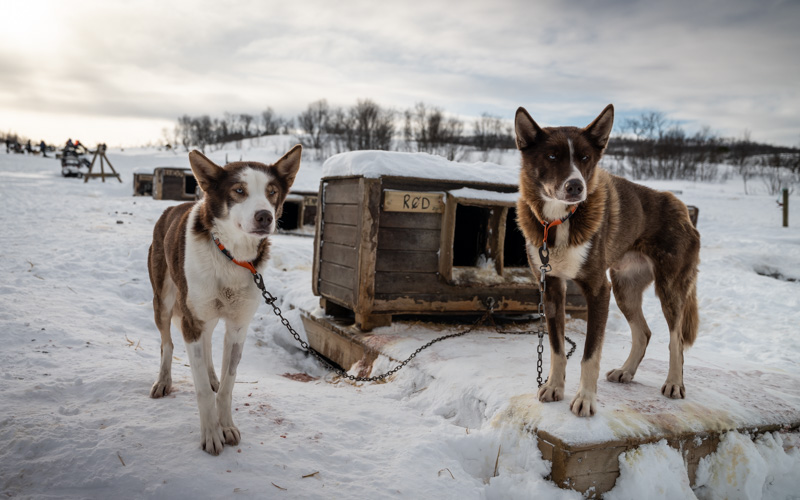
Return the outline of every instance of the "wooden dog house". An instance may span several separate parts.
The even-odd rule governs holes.
[[[133,196],[153,196],[153,182],[154,174],[151,172],[134,172],[133,177]]]
[[[162,167],[154,168],[152,194],[155,200],[163,200],[192,201],[198,199],[198,184],[190,168]]]
[[[539,292],[528,265],[524,238],[515,222],[516,185],[392,176],[340,176],[323,178],[320,185],[312,287],[328,314],[336,316],[353,313],[356,326],[364,331],[390,324],[392,315],[407,314],[478,313],[485,311],[489,302],[501,313],[532,313],[538,310]],[[567,292],[567,311],[580,314],[585,310],[585,300],[576,285],[569,281]]]

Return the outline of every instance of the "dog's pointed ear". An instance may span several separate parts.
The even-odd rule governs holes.
[[[299,143],[292,148],[275,163],[274,166],[279,176],[284,178],[287,183],[287,187],[291,187],[294,181],[300,165],[302,150],[302,146]]]
[[[523,107],[519,107],[516,113],[515,120],[516,145],[519,150],[522,150],[532,145],[537,138],[543,134],[542,130]]]
[[[605,149],[608,143],[609,137],[613,127],[614,115],[614,109],[613,104],[609,104],[591,124],[584,128],[583,132],[588,135],[593,144],[597,145],[600,149]]]
[[[197,180],[199,185],[204,192],[206,192],[223,179],[225,175],[225,170],[211,161],[207,157],[197,150],[193,150],[189,155],[190,166],[194,175]]]

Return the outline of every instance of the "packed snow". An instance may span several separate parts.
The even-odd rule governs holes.
[[[692,405],[719,419],[719,426],[753,422],[767,416],[776,422],[798,421],[800,404],[800,205],[793,196],[789,228],[783,228],[773,196],[743,194],[739,180],[703,185],[686,181],[648,182],[652,187],[677,191],[684,202],[698,206],[702,249],[698,289],[701,323],[698,341],[686,354],[686,401],[669,401],[658,392],[667,371],[668,333],[652,288],[645,294],[644,311],[654,334],[635,383],[623,386],[599,380],[599,414],[591,420],[574,417],[567,408],[578,383],[579,359],[568,362],[566,401],[544,405],[535,400],[535,337],[500,336],[487,329],[431,347],[384,384],[350,384],[330,374],[302,351],[265,304],[252,322],[233,394],[234,419],[242,434],[241,444],[213,457],[199,449],[199,422],[192,379],[180,334],[174,331],[173,393],[157,401],[147,397],[158,370],[160,338],[154,324],[146,260],[154,223],[165,208],[176,203],[132,196],[132,171],[160,166],[188,167],[187,154],[139,149],[106,153],[125,182],[63,179],[55,159],[0,154],[0,219],[4,237],[0,252],[0,439],[0,492],[7,497],[38,498],[338,498],[582,498],[578,492],[560,489],[547,479],[551,465],[542,458],[529,424],[569,433],[576,442],[645,433],[662,424],[647,417]],[[729,431],[716,452],[703,459],[691,487],[679,453],[660,442],[620,455],[620,477],[608,498],[797,498],[800,487],[800,432],[776,432],[754,437]],[[311,294],[313,239],[275,234],[265,281],[291,323],[302,333],[299,309],[318,312],[318,299]],[[316,192],[321,175],[402,175],[402,161],[367,151],[364,164],[386,161],[384,168],[361,166],[346,154],[325,163],[304,160],[295,189]],[[392,357],[403,358],[430,336],[462,330],[462,324],[399,321],[374,333],[395,338],[386,348]],[[212,161],[275,161],[294,143],[285,136],[209,152]],[[631,342],[626,321],[612,300],[601,367],[603,373],[624,361]],[[460,179],[513,183],[516,156],[509,152],[501,166],[482,164],[464,165]],[[582,351],[584,322],[570,319],[567,331]],[[408,154],[409,176],[419,177],[426,159]],[[214,337],[214,360],[219,371],[222,335],[221,325]],[[377,359],[375,372],[393,366],[387,357]],[[619,401],[639,410],[621,414]]]
[[[451,195],[461,199],[485,200],[498,202],[501,204],[516,204],[520,194],[517,192],[507,193],[482,189],[462,188],[449,191]]]
[[[378,151],[358,151],[338,154],[327,159],[323,165],[323,177],[362,176],[368,178],[387,176],[412,177],[430,179],[487,182],[517,186],[519,177],[519,164],[500,165],[486,162],[462,163],[449,161],[442,157],[424,153],[413,153]]]

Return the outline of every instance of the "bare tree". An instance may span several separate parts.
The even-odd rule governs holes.
[[[513,148],[514,142],[510,126],[507,126],[500,117],[484,112],[479,119],[474,122],[472,142],[476,149],[481,152],[481,161],[488,161],[490,152],[493,150],[503,148]]]
[[[408,149],[442,155],[452,160],[456,159],[463,150],[462,139],[464,125],[462,121],[456,118],[447,118],[440,108],[426,106],[424,103],[417,103],[414,108],[405,111],[404,138]]]
[[[343,122],[347,139],[347,147],[351,150],[387,150],[391,148],[394,131],[394,112],[380,107],[377,103],[369,99],[358,100],[356,105],[349,109],[348,116]]]
[[[291,121],[284,118],[276,114],[270,106],[267,109],[261,112],[261,121],[264,128],[263,135],[275,135],[288,132],[286,130],[288,124],[291,129]]]
[[[175,129],[175,135],[179,137],[181,143],[186,151],[189,151],[189,148],[192,144],[192,118],[188,115],[179,116]]]
[[[323,154],[323,149],[328,141],[328,131],[331,114],[331,109],[326,100],[322,99],[308,105],[307,110],[301,113],[297,118],[298,125],[305,135],[300,138],[302,144],[306,147],[316,149],[318,158],[322,158]]]
[[[239,118],[242,124],[242,132],[244,137],[252,137],[250,132],[250,128],[254,120],[254,116],[249,114],[244,113],[239,115]]]
[[[789,153],[781,153],[776,151],[769,155],[761,158],[757,163],[758,168],[761,179],[769,194],[774,196],[780,194],[784,189],[788,189],[790,193],[794,192],[795,188],[800,182],[800,175],[791,169],[797,160],[797,153],[793,154]]]
[[[751,140],[751,131],[746,129],[743,134],[742,137],[731,142],[730,146],[729,163],[735,167],[737,171],[742,177],[745,194],[748,194],[748,181],[756,175],[756,165],[753,157],[755,153],[755,147]]]

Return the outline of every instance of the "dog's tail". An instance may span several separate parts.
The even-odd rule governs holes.
[[[699,317],[696,287],[696,283],[694,280],[690,286],[684,304],[682,319],[682,337],[684,348],[691,346],[694,342],[697,336],[699,325]]]

